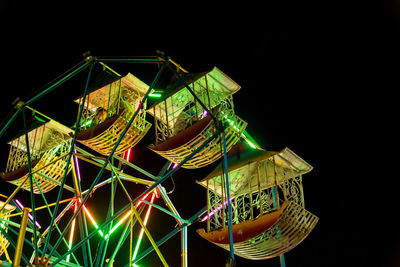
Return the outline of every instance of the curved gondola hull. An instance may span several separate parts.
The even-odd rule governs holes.
[[[150,144],[149,148],[161,156],[177,164],[183,161],[188,156],[201,146],[219,130],[209,115],[202,119],[178,134],[162,143],[156,146]],[[204,147],[182,165],[183,168],[194,169],[206,166],[221,158],[223,154],[223,145],[222,134],[221,134]],[[228,151],[240,140],[241,136],[247,125],[247,123],[242,120],[236,115],[233,119],[235,122],[225,128],[226,150]]]
[[[236,242],[234,236],[234,253],[241,257],[252,260],[264,260],[278,256],[292,249],[302,242],[310,233],[318,222],[318,217],[317,217],[299,205],[291,201],[290,203],[286,208],[282,208],[283,212],[279,216],[275,223],[274,223],[264,231],[250,238],[248,238],[242,241]],[[204,238],[213,243],[229,251],[229,243],[223,242],[215,242],[211,237],[210,233],[204,234],[198,233]],[[254,227],[257,227],[257,223],[254,223]],[[277,215],[276,213],[271,219]],[[249,229],[248,233],[252,231]]]

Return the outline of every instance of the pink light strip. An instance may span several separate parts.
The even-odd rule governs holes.
[[[81,179],[80,170],[78,162],[78,158],[76,156],[72,157],[74,158],[75,165],[76,167],[76,171],[77,177],[80,181]],[[75,146],[74,149],[74,153],[76,154],[77,152]]]
[[[213,217],[215,213],[222,209],[223,206],[227,205],[228,201],[227,199],[224,204],[220,204],[220,206],[219,206],[214,210],[204,217],[203,216],[202,222],[212,217],[212,215]],[[229,201],[231,202],[234,198],[233,196]]]
[[[14,200],[21,209],[25,208],[24,207],[24,206],[18,199],[14,199]],[[28,213],[29,220],[30,219],[33,223],[33,217],[31,213]],[[40,224],[36,221],[35,220],[35,225],[40,228],[41,228]]]

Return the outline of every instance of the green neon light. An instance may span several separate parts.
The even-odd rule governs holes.
[[[250,145],[251,148],[256,149],[256,146],[249,140],[248,139],[245,134],[242,133],[242,135],[244,138],[244,139],[248,145]]]
[[[83,206],[84,210],[88,216],[90,220],[97,230],[99,227],[89,212],[85,206],[84,204]],[[100,230],[98,231],[102,238],[104,236],[103,232]]]
[[[132,259],[132,261],[136,258],[140,244],[142,240],[144,232],[144,229],[142,228],[140,233],[139,236],[134,252]],[[149,205],[145,217],[143,224],[146,225],[149,217],[152,206],[153,205]],[[153,203],[154,201],[155,194],[153,192],[152,197],[150,203]],[[131,266],[137,267],[136,263]]]
[[[241,135],[248,145],[253,149],[257,149],[257,146],[252,142],[248,139],[254,139],[252,138],[251,138],[249,134],[245,131],[243,132],[245,133],[241,133]],[[224,115],[223,118],[226,119],[229,124],[237,131],[239,131],[239,128],[235,125],[233,120],[229,119],[227,115]],[[225,114],[224,111],[220,111],[223,113],[221,114]]]
[[[74,219],[72,223],[72,227],[71,229],[69,242],[68,247],[70,250],[72,247],[72,243],[74,234],[75,224],[76,220]],[[67,263],[68,261],[69,263],[70,259],[71,254],[69,254],[66,259]]]
[[[158,93],[152,93],[147,96],[152,97],[158,98],[162,96],[162,94]]]
[[[83,127],[90,125],[92,122],[92,120],[89,120],[87,121],[80,126]]]
[[[104,236],[105,239],[109,238],[109,237],[123,222],[128,218],[131,213],[131,211],[128,211],[122,219],[115,225],[114,226],[109,232],[109,233]],[[146,194],[146,196],[145,194],[141,200],[145,200],[148,196],[150,194]],[[141,201],[140,200],[136,206],[137,207],[139,207],[143,202]],[[102,233],[101,236],[103,237]]]
[[[114,226],[110,231],[108,234],[106,234],[104,238],[106,239],[119,227],[126,218],[128,218],[128,217],[131,213],[131,211],[128,211],[130,212],[126,212],[128,213],[115,225]]]
[[[45,123],[46,121],[42,119],[37,116],[34,116],[34,118],[40,122],[41,122]]]
[[[97,224],[95,224],[97,223],[93,221],[93,223],[96,229],[98,229],[99,228]],[[103,232],[100,230],[99,229],[99,233],[101,236],[102,238],[104,236]]]
[[[143,236],[142,232],[141,232],[137,241],[137,243],[135,249],[134,254],[132,258],[133,261],[136,257],[138,252],[138,250],[139,249]],[[134,263],[133,266],[136,266]]]

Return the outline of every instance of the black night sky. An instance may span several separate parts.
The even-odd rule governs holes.
[[[400,233],[398,229],[397,166],[394,160],[394,125],[398,123],[394,92],[398,89],[399,53],[400,5],[398,1],[353,2],[347,1],[289,1],[285,0],[262,3],[212,1],[184,3],[158,2],[122,3],[112,2],[72,5],[68,2],[44,4],[2,1],[0,6],[1,38],[1,122],[12,109],[11,102],[17,97],[26,100],[33,96],[47,83],[80,61],[83,53],[89,50],[96,56],[154,56],[156,49],[163,51],[190,72],[203,72],[216,66],[241,85],[241,89],[234,97],[236,113],[248,123],[247,130],[262,147],[268,150],[276,150],[288,147],[313,166],[314,170],[303,177],[306,208],[320,218],[318,225],[305,241],[285,255],[287,267],[334,266],[400,266]],[[194,182],[204,177],[213,168],[206,168],[199,170],[179,170],[174,176],[175,189],[170,197],[183,217],[188,218],[205,205],[205,191]],[[76,116],[77,106],[71,102],[83,89],[86,75],[83,75],[50,94],[33,106],[59,121],[69,125]],[[189,229],[189,266],[224,266],[228,253],[200,238],[195,231],[204,225],[194,224]],[[151,136],[142,140],[134,151],[133,161],[154,174],[158,173],[165,160],[145,148],[153,140]],[[174,222],[170,218],[167,224],[157,210],[148,225],[156,239],[173,230]],[[180,266],[179,235],[160,247],[170,266]],[[236,266],[279,266],[279,259],[254,262],[238,258]],[[112,65],[116,70],[129,71],[140,77],[141,66]],[[141,265],[162,266],[156,254],[152,253]],[[2,169],[7,157],[7,134],[1,141]],[[14,187],[0,182],[0,194],[9,194]],[[164,186],[168,190],[173,188],[172,181],[167,181]],[[26,203],[30,199],[25,191]]]

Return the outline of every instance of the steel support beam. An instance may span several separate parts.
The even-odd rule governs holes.
[[[31,208],[24,207],[23,209],[23,213],[20,226],[21,226],[19,232],[17,242],[16,244],[14,258],[12,267],[19,267],[20,265],[21,258],[23,247],[26,230],[26,228],[28,220],[28,215],[31,210],[29,209]]]
[[[77,214],[81,209],[84,204],[85,204],[91,193],[94,187],[104,172],[108,163],[111,159],[121,141],[131,125],[142,107],[143,104],[146,100],[151,90],[155,85],[160,77],[161,74],[166,66],[165,67],[165,63],[158,72],[152,83],[147,91],[140,104],[117,141],[102,167],[88,190],[88,194],[85,195],[84,199],[82,199],[82,203],[80,203],[77,209]],[[55,249],[57,249],[61,242],[61,238],[59,238],[54,246],[53,251],[52,249],[49,254],[51,257]],[[65,235],[65,233],[72,221],[76,217],[75,213],[71,218],[61,236]],[[72,144],[74,145],[77,132],[75,132],[74,137]],[[80,118],[78,116],[77,124],[77,129]],[[115,216],[110,217],[113,219]],[[84,103],[84,97],[82,103]],[[82,111],[80,110],[80,116]],[[86,94],[86,88],[85,91]]]
[[[160,184],[169,178],[173,174],[183,165],[206,146],[221,133],[216,133],[189,155],[181,162],[177,166],[177,167],[171,170],[157,181],[151,186],[132,201],[132,203],[136,203],[146,194],[152,191]],[[106,226],[113,220],[121,215],[130,208],[131,203],[129,203],[117,212],[109,219],[100,226],[90,234],[83,240],[80,241],[77,245],[67,252],[57,261],[52,264],[56,264],[69,254],[72,253],[82,245],[82,243],[96,235],[98,231],[102,229]],[[67,226],[66,228],[68,228],[68,224]],[[79,211],[79,206],[78,209]]]

